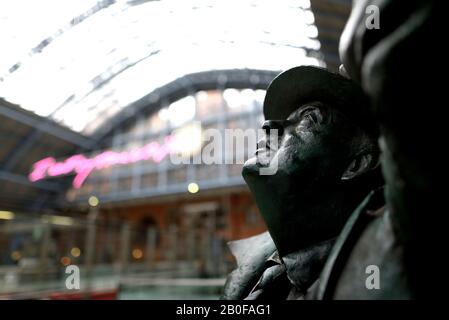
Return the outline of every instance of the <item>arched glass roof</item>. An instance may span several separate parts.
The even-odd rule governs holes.
[[[320,47],[309,0],[188,0],[134,1],[52,0],[9,0],[0,2],[0,41],[2,48],[0,55],[0,96],[40,115],[50,117],[60,123],[85,134],[89,134],[123,108],[157,88],[184,75],[200,71],[247,68],[266,70],[281,70],[301,64],[321,65],[314,54]]]

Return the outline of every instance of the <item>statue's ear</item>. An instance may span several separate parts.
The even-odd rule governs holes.
[[[378,157],[376,157],[371,153],[364,153],[354,158],[347,168],[340,179],[345,180],[349,180],[359,176],[370,170],[374,169],[378,164]]]
[[[339,67],[339,74],[344,77],[348,79],[350,79],[350,78],[343,64],[342,63]]]

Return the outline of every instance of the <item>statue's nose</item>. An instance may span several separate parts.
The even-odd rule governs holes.
[[[270,130],[272,130],[276,129],[277,131],[278,136],[279,136],[283,135],[284,131],[284,121],[280,120],[268,120],[263,123],[262,128],[266,133],[268,135],[270,134]]]

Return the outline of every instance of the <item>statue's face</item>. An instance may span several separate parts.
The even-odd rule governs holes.
[[[300,107],[285,120],[267,120],[263,125],[264,130],[277,129],[278,136],[277,141],[279,145],[275,148],[273,143],[267,145],[266,141],[259,141],[255,157],[248,160],[244,165],[243,176],[254,196],[267,225],[271,235],[279,249],[285,248],[284,253],[288,253],[291,241],[300,241],[313,243],[320,240],[324,240],[338,232],[345,220],[337,214],[340,197],[335,196],[335,201],[328,201],[339,189],[342,175],[352,160],[356,149],[355,146],[358,129],[340,112],[319,102],[315,102]],[[277,163],[277,171],[272,175],[260,175],[260,169],[269,166],[265,162],[257,160],[261,155],[265,155],[271,165]],[[327,214],[329,207],[336,206],[335,210]]]

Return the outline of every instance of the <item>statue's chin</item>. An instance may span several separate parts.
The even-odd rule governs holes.
[[[242,170],[242,174],[245,179],[247,178],[245,177],[252,177],[257,176],[259,175],[259,171],[261,167],[257,160],[257,157],[253,157],[251,158],[250,158],[245,162]]]

